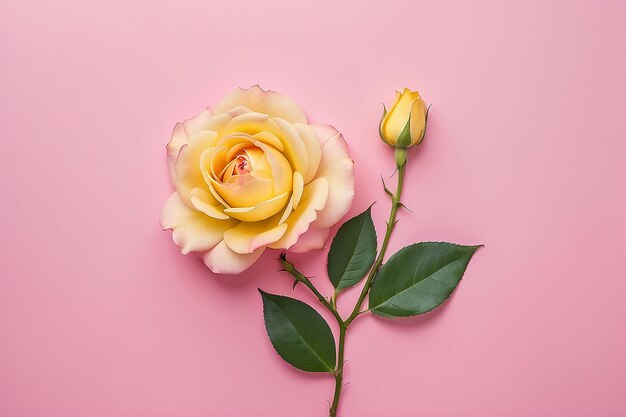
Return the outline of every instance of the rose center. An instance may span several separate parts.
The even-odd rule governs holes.
[[[247,174],[251,173],[255,168],[249,155],[244,151],[235,155],[233,159],[223,168],[218,177],[222,182],[234,182],[240,184],[244,184],[252,179]]]
[[[243,155],[238,155],[236,158],[235,162],[234,173],[236,175],[243,175],[252,171],[250,163],[247,158]]]

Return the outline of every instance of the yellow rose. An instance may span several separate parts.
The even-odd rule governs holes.
[[[425,134],[428,109],[425,103],[417,91],[412,91],[406,88],[402,93],[396,91],[396,97],[395,102],[389,111],[385,109],[382,116],[379,127],[379,131],[381,139],[390,145],[404,148],[417,145],[421,142]]]
[[[249,89],[238,89],[226,97],[211,112],[208,108],[192,119],[177,124],[167,148],[167,158],[171,179],[176,190],[165,203],[161,217],[162,228],[173,230],[173,239],[183,254],[197,251],[211,270],[217,273],[240,273],[253,264],[267,247],[302,252],[322,248],[327,240],[329,228],[340,220],[348,210],[354,197],[354,169],[343,136],[330,126],[309,124],[303,111],[291,98],[254,86]]]

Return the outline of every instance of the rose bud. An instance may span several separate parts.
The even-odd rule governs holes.
[[[379,133],[382,140],[389,145],[396,147],[405,148],[417,145],[422,141],[426,130],[428,108],[418,92],[405,88],[402,93],[396,91],[396,98],[394,103],[389,112],[385,106],[379,127]]]

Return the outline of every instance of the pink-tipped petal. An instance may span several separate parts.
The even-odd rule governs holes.
[[[262,247],[249,254],[238,254],[229,248],[223,240],[212,249],[204,254],[203,259],[206,266],[214,273],[227,274],[238,274],[249,268],[261,255],[266,247]]]
[[[289,248],[289,252],[299,253],[303,253],[315,250],[323,249],[327,241],[329,233],[329,228],[319,229],[316,227],[315,222],[310,225],[308,230],[298,238],[298,241],[294,245]]]
[[[352,203],[354,196],[354,163],[348,154],[348,147],[342,135],[329,126],[320,126],[316,125],[316,130],[320,136],[320,140],[324,143],[322,147],[322,156],[317,175],[317,177],[326,178],[329,185],[329,193],[327,203],[323,210],[319,212],[316,226],[321,229],[328,228],[337,223],[348,211]],[[328,135],[332,136],[325,138]]]
[[[243,106],[253,111],[284,119],[294,123],[307,123],[306,115],[294,100],[286,96],[270,90],[266,91],[256,85],[246,89],[238,88],[230,94],[214,107],[214,113],[220,113],[227,112],[239,106]]]
[[[161,224],[164,229],[171,229],[174,242],[180,247],[182,253],[186,254],[193,251],[205,251],[211,249],[221,241],[225,231],[233,227],[237,221],[229,220],[220,220],[209,217],[202,213],[191,208],[183,202],[178,193],[174,192],[168,199],[163,208],[161,216]]]

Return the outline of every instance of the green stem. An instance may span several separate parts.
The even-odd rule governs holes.
[[[397,211],[401,204],[400,200],[402,191],[405,169],[405,164],[397,165],[398,171],[398,175],[396,192],[392,197],[392,202],[391,209],[386,231],[380,251],[374,265],[368,275],[364,286],[353,310],[350,316],[344,321],[339,323],[339,328],[338,359],[337,368],[334,373],[335,379],[335,391],[332,404],[329,411],[330,417],[336,417],[343,384],[345,340],[348,326],[352,323],[355,318],[362,313],[361,308],[363,302],[370,289],[373,280],[377,271],[381,267],[388,244],[396,222],[396,217]]]
[[[336,417],[341,393],[343,385],[343,375],[344,355],[345,341],[347,329],[347,325],[339,325],[338,361],[337,368],[334,373],[335,379],[335,390],[332,404],[329,411],[330,417]]]
[[[374,277],[382,265],[388,244],[396,222],[397,209],[402,205],[400,200],[403,186],[405,170],[405,165],[398,165],[397,168],[398,172],[396,193],[392,197],[392,202],[390,214],[387,223],[386,232],[377,258],[367,277],[367,278],[356,304],[350,316],[345,321],[346,327],[360,314],[363,301],[367,295],[372,284]]]
[[[295,268],[293,264],[289,262],[283,254],[279,259],[285,271],[290,273],[297,281],[301,282],[311,290],[315,294],[318,299],[333,315],[337,321],[340,326],[342,326],[344,322],[333,304],[330,303],[317,289],[310,280],[310,279],[303,274]]]
[[[284,254],[280,256],[280,261],[285,271],[289,272],[298,282],[301,282],[313,292],[322,304],[326,308],[334,315],[339,327],[339,335],[337,359],[337,367],[333,373],[335,378],[335,390],[332,404],[329,411],[330,417],[336,417],[343,385],[344,361],[345,342],[348,327],[354,320],[358,316],[364,312],[361,309],[363,302],[371,287],[373,280],[383,261],[390,238],[396,223],[396,217],[397,211],[401,204],[400,200],[401,196],[405,172],[406,150],[402,149],[404,153],[400,152],[401,156],[404,155],[402,162],[398,162],[397,167],[398,172],[396,193],[391,196],[392,202],[391,209],[384,238],[378,255],[373,266],[370,270],[356,304],[350,316],[344,321],[337,310],[336,299],[337,301],[338,291],[335,292],[331,303],[322,295],[308,278],[294,267],[294,265],[287,260]]]

